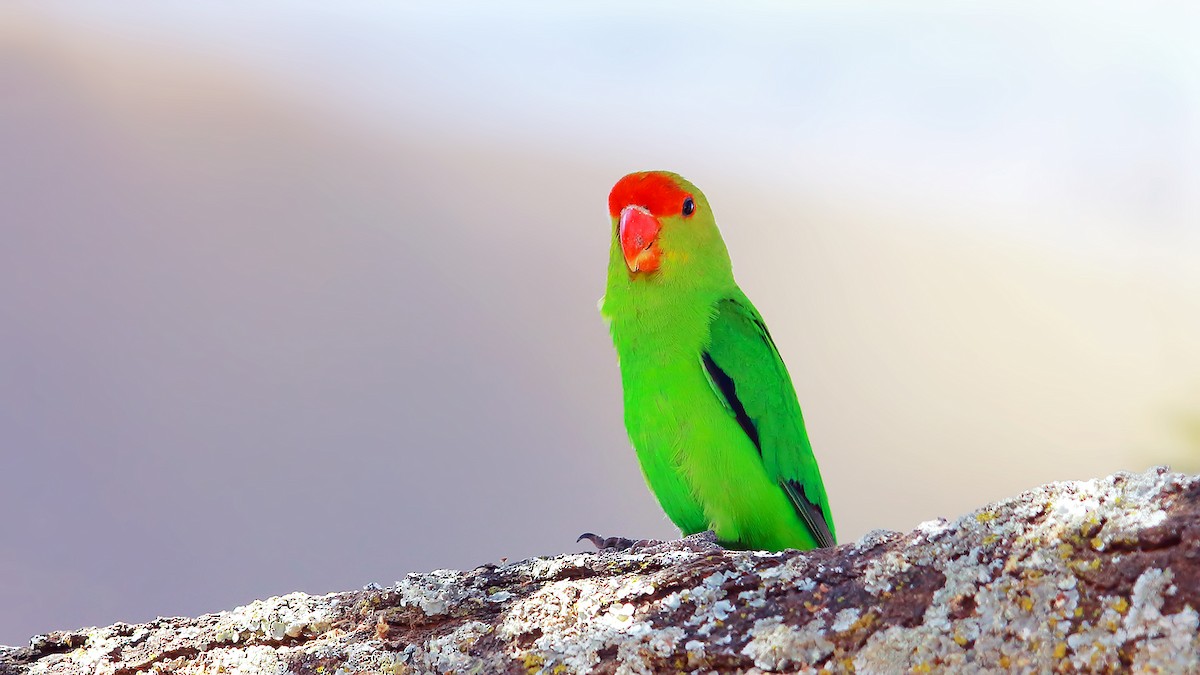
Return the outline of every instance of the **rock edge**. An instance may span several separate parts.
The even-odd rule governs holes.
[[[410,575],[392,587],[316,596],[295,593],[196,618],[163,618],[141,625],[123,624],[36,636],[27,648],[0,648],[0,674],[293,673],[304,675],[369,672],[403,673],[914,672],[1200,672],[1200,479],[1156,469],[1140,474],[1117,474],[1104,479],[1047,484],[949,521],[927,521],[908,533],[873,531],[858,542],[820,551],[771,553],[726,550],[694,543],[647,553],[576,553],[462,571],[444,570]]]

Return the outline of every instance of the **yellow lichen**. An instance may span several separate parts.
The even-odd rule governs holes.
[[[522,658],[522,666],[532,675],[540,671],[544,665],[545,661],[542,656],[528,651]]]
[[[1066,653],[1067,649],[1067,644],[1064,642],[1060,642],[1055,646],[1053,654],[1054,654],[1054,658],[1060,659],[1064,657]]]
[[[857,630],[873,626],[876,620],[876,613],[869,611],[851,624],[847,631],[848,632],[853,632]]]
[[[994,520],[997,518],[997,514],[993,512],[987,511],[989,512],[983,512],[976,515],[976,520],[980,523],[986,523]]]
[[[1124,597],[1120,597],[1112,604],[1112,608],[1116,611],[1121,614],[1125,614],[1129,608],[1129,603]]]

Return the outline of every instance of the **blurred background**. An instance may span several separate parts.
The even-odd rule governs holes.
[[[14,0],[0,5],[0,644],[24,644],[35,632],[215,611],[294,590],[320,593],[394,581],[409,572],[581,550],[579,532],[663,538],[676,534],[646,489],[623,429],[617,363],[595,303],[602,293],[608,246],[607,191],[627,171],[674,169],[699,184],[713,202],[743,288],[762,311],[794,377],[843,541],[966,511],[1053,479],[1084,479],[1161,464],[1200,471],[1200,9],[1189,3],[1073,4],[852,3],[462,4]]]

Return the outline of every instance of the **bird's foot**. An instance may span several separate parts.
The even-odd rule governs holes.
[[[689,551],[699,553],[705,553],[723,550],[717,540],[716,533],[710,530],[686,536],[677,540],[666,541],[649,539],[633,540],[623,537],[611,537],[605,538],[589,532],[581,535],[576,542],[587,540],[593,543],[598,550],[609,550],[652,554],[681,551]]]
[[[596,546],[597,550],[629,551],[630,552],[637,551],[641,549],[663,543],[659,540],[651,540],[647,539],[635,540],[624,537],[609,537],[605,538],[590,532],[586,532],[577,537],[577,543],[586,539]]]

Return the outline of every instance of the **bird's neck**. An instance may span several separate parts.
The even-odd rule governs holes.
[[[729,291],[722,284],[682,282],[661,276],[630,274],[623,265],[618,269],[610,269],[606,293],[601,305],[601,312],[608,321],[614,344],[623,363],[665,363],[683,359],[694,362],[706,342],[714,304]]]

